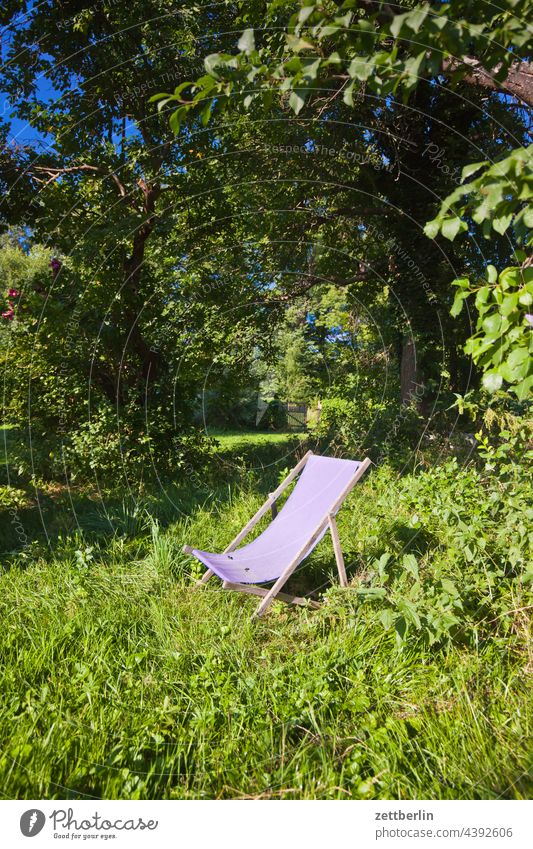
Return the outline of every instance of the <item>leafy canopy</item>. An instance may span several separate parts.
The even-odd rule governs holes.
[[[243,20],[263,11],[260,25],[243,30],[236,54],[214,53],[205,58],[205,74],[194,82],[180,84],[173,93],[155,95],[152,99],[160,109],[177,105],[169,121],[175,133],[190,116],[199,116],[205,126],[213,115],[239,102],[246,110],[257,104],[270,109],[275,93],[298,116],[306,105],[311,109],[319,94],[331,91],[331,102],[342,95],[344,104],[354,107],[354,95],[363,90],[389,102],[392,97],[407,100],[421,82],[458,89],[465,83],[515,96],[526,104],[533,105],[533,77],[526,61],[531,28],[528,23],[533,6],[530,0],[508,0],[496,6],[458,0],[440,4],[414,3],[412,8],[399,14],[389,4],[362,0],[346,0],[342,4],[309,0],[293,5],[292,15],[283,21],[283,6],[276,1],[265,4],[247,4],[248,11]],[[468,217],[481,226],[486,239],[494,232],[508,235],[520,246],[531,247],[526,234],[531,225],[532,147],[519,148],[492,166],[489,162],[469,164],[463,171],[463,180],[476,173],[476,179],[462,184],[445,200],[437,217],[426,225],[426,233],[431,239],[440,234],[450,240],[468,229]],[[489,282],[495,289],[480,311],[475,336],[467,343],[467,350],[486,372],[484,383],[489,390],[498,389],[504,379],[521,398],[530,390],[533,365],[525,365],[524,352],[528,347],[526,312],[529,297],[528,282],[522,270],[525,254],[518,254],[514,279],[514,266],[506,268],[496,280],[490,271]],[[458,315],[460,302],[477,286],[461,285],[451,315]],[[491,313],[505,302],[500,322]],[[511,327],[508,317],[515,308],[517,316]],[[505,295],[503,285],[513,290]]]

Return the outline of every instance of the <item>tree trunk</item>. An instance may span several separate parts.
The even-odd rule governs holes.
[[[124,269],[126,283],[125,290],[131,292],[134,305],[138,294],[146,251],[146,244],[152,232],[155,221],[155,206],[161,190],[158,184],[149,184],[142,178],[137,181],[144,195],[144,211],[148,216],[147,220],[136,232],[134,236],[131,255],[125,260]],[[129,343],[140,359],[142,364],[142,374],[144,381],[153,380],[157,377],[162,365],[162,357],[160,352],[151,347],[144,338],[138,325],[138,316],[135,309],[130,306],[125,312],[130,325],[129,334]],[[145,387],[140,398],[144,399]]]

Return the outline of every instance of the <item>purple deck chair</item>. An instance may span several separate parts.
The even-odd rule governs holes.
[[[295,604],[308,604],[319,608],[319,603],[279,592],[290,576],[330,529],[341,586],[347,586],[347,579],[335,516],[346,497],[371,463],[368,458],[361,462],[318,456],[309,450],[229,545],[222,554],[211,553],[184,545],[183,552],[194,556],[208,568],[199,584],[203,584],[215,574],[222,580],[224,588],[261,596],[262,600],[253,616],[261,616],[274,598]],[[272,509],[273,521],[254,541],[240,548],[236,548],[269,509]],[[281,510],[277,513],[276,500],[301,471],[300,478]],[[275,581],[270,590],[256,585]]]

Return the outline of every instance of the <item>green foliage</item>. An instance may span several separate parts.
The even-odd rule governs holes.
[[[491,14],[480,14],[473,4],[455,0],[436,7],[426,3],[416,3],[412,9],[398,14],[389,6],[365,4],[364,12],[350,0],[340,4],[305,1],[286,23],[281,46],[278,26],[263,36],[258,47],[252,28],[247,28],[238,45],[238,54],[212,54],[205,59],[206,74],[188,88],[190,97],[184,99],[183,86],[173,94],[154,96],[161,106],[181,102],[171,121],[176,132],[187,117],[196,115],[200,108],[206,121],[212,112],[227,109],[236,102],[248,109],[261,104],[269,107],[275,91],[296,115],[324,99],[324,92],[330,93],[329,103],[342,93],[344,103],[351,108],[362,89],[386,98],[401,96],[406,103],[421,81],[431,79],[438,85],[445,74],[452,88],[459,91],[465,83],[492,88],[505,84],[504,89],[532,103],[532,92],[519,87],[515,91],[506,75],[517,70],[521,59],[527,59],[528,33],[522,22],[531,11],[531,0],[509,0]],[[462,173],[463,183],[445,199],[438,217],[427,223],[424,232],[433,239],[440,232],[448,241],[469,230],[468,215],[488,239],[494,232],[503,236],[511,227],[517,244],[524,244],[532,222],[530,202],[532,197],[531,148],[520,147],[490,166],[486,161],[464,166]],[[485,385],[495,391],[503,378],[523,397],[531,388],[522,345],[510,330],[508,360],[495,363],[498,351],[487,352],[492,340],[478,326],[478,333],[469,343],[468,351],[485,372]],[[279,24],[279,4],[268,3],[267,18]],[[495,325],[499,317],[481,315],[479,324]],[[463,182],[483,168],[482,174],[467,183]],[[457,301],[451,314],[458,315]]]
[[[0,509],[20,508],[26,506],[28,502],[28,496],[25,491],[9,485],[2,485],[0,488]]]
[[[320,418],[317,427],[313,429],[313,435],[319,438],[327,453],[336,452],[355,457],[369,455],[374,459],[392,458],[399,463],[408,461],[420,438],[420,434],[423,429],[423,419],[415,404],[401,406],[398,402],[392,399],[377,401],[372,393],[358,392],[355,401],[346,396],[329,396],[321,402]]]
[[[17,119],[30,122],[33,137],[47,134],[47,154],[23,148],[24,175],[12,189],[25,188],[24,216],[13,209],[8,223],[19,225],[24,239],[2,246],[2,267],[18,278],[21,294],[12,313],[0,319],[3,364],[7,375],[5,418],[17,426],[21,447],[18,467],[43,477],[64,474],[64,466],[80,480],[80,476],[98,471],[112,479],[121,468],[139,482],[149,474],[177,473],[182,455],[195,456],[190,434],[193,406],[216,350],[228,351],[239,361],[239,349],[250,347],[254,321],[235,329],[236,344],[209,306],[247,302],[243,289],[223,295],[223,286],[235,271],[220,275],[220,259],[215,248],[209,262],[186,199],[209,193],[210,181],[187,166],[188,146],[166,145],[166,120],[147,113],[147,97],[168,79],[178,81],[194,72],[197,35],[204,32],[206,19],[221,31],[229,30],[227,10],[207,11],[198,18],[184,8],[179,15],[166,15],[159,0],[69,11],[59,5],[10,4],[4,14],[9,33],[1,81]],[[23,279],[18,267],[33,261],[38,250],[59,263],[31,281]],[[109,36],[115,31],[129,36],[116,38],[110,51]],[[70,97],[73,81],[79,86],[76,98]],[[159,21],[154,28],[142,23],[147,19]],[[141,55],[152,56],[148,62],[134,60]],[[195,206],[205,212],[205,199]],[[25,26],[18,26],[23,11]]]
[[[109,362],[110,352],[103,344],[100,355],[95,355],[93,332],[97,323],[95,312],[108,296],[96,285],[86,297],[76,291],[77,279],[68,261],[61,262],[61,271],[55,277],[50,267],[52,251],[37,245],[28,249],[10,233],[0,248],[0,269],[8,289],[17,291],[15,314],[12,320],[0,319],[0,359],[4,380],[3,418],[16,428],[18,437],[10,452],[13,470],[21,476],[64,480],[65,475],[77,481],[99,475],[102,480],[115,482],[121,477],[137,483],[157,473],[168,476],[176,473],[185,461],[201,463],[207,446],[199,434],[194,437],[190,429],[190,417],[181,398],[173,404],[152,404],[148,414],[139,403],[136,392],[125,393],[118,410],[99,378]],[[126,384],[134,361],[124,362],[121,376]],[[109,339],[105,324],[98,335],[114,346],[117,340]],[[168,384],[161,380],[159,391],[168,393]],[[179,412],[179,421],[172,416]]]
[[[10,198],[1,222],[22,225],[1,241],[0,266],[4,283],[0,340],[9,433],[6,484],[0,488],[1,604],[6,625],[1,631],[0,774],[5,795],[33,798],[83,794],[106,798],[216,798],[243,795],[308,798],[521,798],[529,795],[531,561],[531,431],[525,398],[531,386],[531,335],[524,320],[533,292],[526,249],[531,197],[530,150],[509,151],[509,138],[521,145],[527,120],[496,91],[515,62],[526,60],[530,0],[508,0],[493,10],[462,0],[433,4],[251,2],[190,7],[173,16],[161,0],[91,5],[65,19],[65,4],[7,4],[6,17],[17,12],[6,40],[2,82],[18,119],[53,138],[47,153],[3,150],[0,179]],[[293,579],[295,592],[325,599],[319,612],[273,605],[265,621],[249,623],[255,601],[224,592],[212,581],[201,594],[189,592],[203,568],[181,553],[184,542],[222,551],[273,489],[281,471],[306,445],[338,456],[370,453],[377,465],[338,514],[350,587],[331,586],[336,570],[328,535]],[[457,395],[470,377],[460,352],[470,331],[463,304],[474,292],[480,321],[467,349],[485,373],[485,386],[500,393],[459,397],[459,412],[475,419],[477,448],[466,466],[449,457],[451,439],[421,437],[421,424],[445,376]],[[195,413],[214,410],[208,425],[255,425],[258,386],[285,400],[322,399],[321,426],[304,438],[268,431],[286,425],[280,406],[272,402],[254,434],[225,432],[208,441],[189,427]],[[420,406],[398,403],[405,340],[416,347]],[[480,282],[485,261],[476,247],[479,233],[492,240],[488,283]],[[449,264],[464,274],[449,320]],[[463,182],[421,233],[463,168]],[[205,72],[194,82],[205,45]],[[464,139],[484,149],[472,155]]]
[[[400,94],[406,98],[422,79],[448,72],[456,85],[472,71],[472,61],[468,58],[474,48],[475,66],[492,69],[497,65],[496,79],[503,80],[510,65],[527,46],[528,34],[523,22],[531,10],[531,0],[508,0],[491,16],[478,13],[473,5],[463,0],[451,0],[437,8],[426,2],[416,4],[412,10],[399,14],[389,7],[366,5],[364,12],[351,0],[340,3],[324,3],[320,0],[306,0],[285,24],[282,43],[276,27],[261,36],[261,46],[256,46],[253,29],[247,28],[238,44],[238,54],[216,53],[205,57],[205,73],[194,82],[178,86],[173,93],[153,95],[160,109],[177,101],[180,105],[171,118],[172,130],[177,131],[188,115],[200,113],[205,123],[215,111],[225,109],[236,94],[248,109],[254,104],[270,105],[273,90],[286,98],[292,111],[298,115],[312,95],[331,86],[333,76],[348,78],[342,87],[344,103],[354,106],[354,97],[363,82],[368,90],[383,97]],[[267,5],[266,19],[272,24],[279,23],[279,4],[270,1]]]
[[[464,217],[469,217],[482,227],[483,234],[488,240],[496,232],[502,235],[511,228],[519,244],[531,244],[530,232],[533,225],[531,202],[533,198],[533,144],[525,148],[519,148],[492,165],[487,162],[471,163],[462,169],[462,183],[444,201],[437,217],[426,225],[425,232],[432,239],[440,232],[451,241],[461,232],[468,230]],[[481,174],[472,180],[467,179],[481,170]]]
[[[483,370],[483,385],[490,393],[499,390],[505,382],[521,401],[530,396],[533,385],[533,336],[532,329],[526,318],[526,312],[533,302],[533,267],[508,267],[498,275],[494,266],[488,266],[488,281],[483,285],[473,285],[467,277],[454,281],[457,288],[452,314],[458,314],[469,295],[475,295],[475,304],[477,315],[476,332],[466,343],[465,350]]]
[[[126,415],[124,421],[117,420],[116,412],[102,406],[100,410],[84,423],[61,444],[61,456],[54,455],[56,476],[59,471],[59,462],[72,481],[89,480],[95,477],[108,483],[126,479],[137,485],[158,475],[166,479],[184,474],[193,468],[200,474],[211,449],[212,443],[197,432],[182,432],[178,434],[165,417],[147,422],[136,421],[135,414]]]
[[[510,266],[499,272],[492,264],[486,268],[487,281],[482,284],[465,277],[453,281],[457,289],[451,314],[455,316],[460,314],[464,302],[470,295],[475,294],[475,307],[477,312],[476,333],[467,341],[465,349],[483,370],[483,385],[491,392],[499,391],[504,381],[521,400],[530,396],[533,383],[533,338],[526,317],[533,303],[533,271],[523,251],[518,251],[516,257],[524,263],[520,266]],[[502,235],[512,228],[518,243],[530,247],[532,243],[530,233],[532,224],[531,203],[533,196],[532,146],[520,149],[489,167],[485,161],[467,166],[463,169],[463,182],[444,202],[438,216],[426,225],[426,234],[434,238],[438,232],[452,241],[459,232],[467,229],[465,215],[482,225],[484,236],[489,239],[494,231]],[[481,169],[483,173],[469,182],[464,181]]]
[[[356,456],[360,454],[367,443],[368,434],[376,415],[383,414],[385,405],[374,405],[367,399],[363,397],[356,401],[341,397],[328,397],[321,402],[320,419],[318,425],[314,432],[320,438],[326,440],[329,450],[340,449]]]
[[[428,634],[430,640],[440,640],[450,635],[465,640],[470,629],[495,617],[504,617],[510,600],[523,598],[533,577],[530,568],[533,552],[533,536],[532,532],[533,506],[527,471],[515,461],[513,465],[513,475],[504,481],[492,461],[487,463],[485,474],[473,467],[460,469],[454,459],[441,466],[405,481],[402,498],[414,511],[413,525],[433,535],[446,547],[446,562],[415,585],[409,596],[412,606],[411,625]],[[481,445],[481,452],[493,459],[497,452],[487,442]],[[416,612],[417,621],[412,620]]]

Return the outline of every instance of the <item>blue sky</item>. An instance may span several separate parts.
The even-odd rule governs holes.
[[[25,121],[13,116],[13,105],[4,91],[0,90],[0,118],[10,125],[13,139],[20,144],[30,144],[35,145],[40,142],[45,147],[52,141],[51,137],[41,134]],[[0,30],[2,53],[1,61],[10,49],[10,37],[14,27],[24,26],[26,18],[15,15],[10,25]],[[37,79],[37,98],[47,101],[53,100],[58,94],[46,78],[41,77]]]

